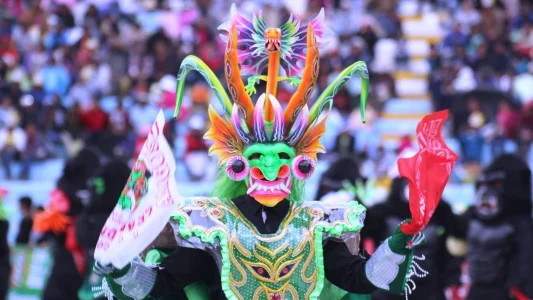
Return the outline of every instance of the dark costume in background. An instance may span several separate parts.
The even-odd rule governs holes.
[[[528,297],[533,299],[533,261],[531,257],[533,246],[533,230],[531,194],[531,172],[527,165],[517,156],[506,154],[495,159],[481,174],[476,185],[476,204],[467,212],[468,222],[467,238],[468,246],[467,260],[472,284],[467,299],[472,300],[494,300],[517,299],[510,294],[517,290]]]
[[[28,212],[24,213],[23,211],[23,217],[20,223],[18,233],[15,242],[18,245],[28,245],[30,241],[30,236],[32,231],[33,223],[33,218],[31,214],[32,202],[31,198],[27,197],[24,197],[19,200],[19,204]]]
[[[108,217],[112,211],[118,198],[119,198],[130,173],[130,169],[126,163],[121,161],[116,160],[108,163],[96,172],[95,176],[92,178],[89,191],[90,193],[90,201],[84,209],[77,221],[76,228],[76,237],[78,242],[85,252],[86,265],[88,270],[85,280],[87,286],[88,298],[93,299],[91,290],[91,286],[95,286],[99,284],[99,280],[98,276],[90,271],[91,267],[94,263],[94,251],[101,231]]]
[[[57,188],[52,192],[48,206],[45,211],[37,215],[34,221],[34,228],[36,232],[44,232],[47,236],[47,240],[50,244],[52,250],[53,262],[52,270],[43,294],[43,299],[47,300],[70,299],[78,299],[78,291],[83,281],[83,275],[86,267],[82,248],[78,245],[75,234],[75,225],[76,217],[82,212],[84,199],[88,196],[88,180],[99,166],[100,162],[98,155],[91,150],[83,149],[79,154],[67,161],[62,175],[57,184]]]
[[[356,160],[350,157],[341,157],[333,163],[331,165],[322,175],[319,184],[318,190],[316,195],[314,199],[318,201],[325,195],[330,192],[335,192],[340,190],[344,188],[343,182],[348,182],[353,185],[358,180],[362,179],[359,170],[359,166]]]
[[[416,283],[417,288],[409,297],[409,299],[438,300],[445,300],[444,291],[446,287],[459,282],[460,271],[460,259],[451,256],[446,247],[446,238],[451,235],[459,235],[456,218],[447,202],[440,201],[430,223],[423,231],[426,238],[426,244],[422,245],[415,250],[414,255],[420,256],[424,255],[426,259],[418,262],[424,270],[429,272],[428,277],[418,279]],[[392,183],[389,195],[386,201],[369,208],[362,232],[362,239],[371,238],[375,243],[379,243],[391,234],[399,221],[409,218],[410,213],[407,195],[404,191],[407,185],[407,181],[401,178],[395,178]],[[372,295],[372,299],[405,299],[405,296],[389,294],[377,291]]]

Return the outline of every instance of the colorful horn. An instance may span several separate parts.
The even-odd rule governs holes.
[[[244,114],[244,118],[249,129],[252,128],[254,107],[250,97],[246,92],[241,76],[238,61],[237,45],[238,43],[237,30],[235,25],[232,24],[231,31],[228,36],[225,53],[225,57],[224,72],[231,98],[233,99],[234,103],[241,107]]]
[[[314,89],[318,77],[319,67],[319,53],[316,41],[316,37],[311,22],[307,27],[307,48],[305,68],[304,69],[301,82],[295,94],[291,98],[284,114],[284,121],[287,131],[291,128],[297,117],[296,113],[302,110],[302,107],[306,105]]]
[[[363,61],[358,61],[342,71],[328,87],[324,90],[311,109],[310,114],[309,122],[312,123],[317,119],[327,105],[330,109],[333,102],[333,98],[344,84],[354,75],[358,74],[362,81],[360,101],[360,106],[362,122],[366,122],[365,114],[366,108],[366,103],[368,94],[369,80],[368,70],[366,65]]]
[[[300,114],[300,119],[295,123],[294,124],[286,140],[288,144],[292,146],[296,144],[298,142],[305,132],[307,128],[309,110],[307,104],[305,104],[301,110],[301,112],[296,111],[295,113]]]
[[[253,115],[253,124],[255,139],[259,142],[266,142],[268,139],[263,116],[264,112],[264,108],[266,96],[266,94],[262,94],[260,98],[258,100],[255,107]]]
[[[274,118],[273,119],[273,127],[272,132],[271,141],[278,142],[283,141],[285,136],[285,128],[283,120],[283,115],[282,108],[279,102],[273,95],[269,94],[268,96],[270,101],[270,103],[273,109]]]
[[[216,76],[202,60],[195,56],[189,54],[182,62],[177,77],[178,82],[176,92],[176,104],[174,113],[174,117],[178,117],[181,107],[185,80],[186,76],[190,71],[194,70],[198,72],[202,75],[216,95],[225,112],[228,117],[231,115],[231,110],[232,104],[222,85]]]
[[[249,136],[242,126],[241,120],[239,112],[239,106],[235,103],[232,110],[232,120],[233,126],[235,129],[240,138],[242,139],[245,144],[249,144],[253,139]]]

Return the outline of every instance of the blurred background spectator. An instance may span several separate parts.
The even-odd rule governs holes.
[[[32,232],[33,222],[32,199],[26,196],[19,199],[19,207],[21,214],[23,217],[19,225],[18,232],[16,240],[16,245],[28,245],[30,241],[30,236]]]

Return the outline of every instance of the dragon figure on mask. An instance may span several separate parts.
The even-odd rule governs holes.
[[[299,18],[291,16],[281,28],[268,28],[260,13],[250,21],[238,14],[233,5],[230,20],[218,28],[224,32],[221,36],[226,43],[224,70],[228,94],[215,74],[198,58],[191,55],[183,60],[178,75],[175,117],[180,111],[186,75],[193,70],[200,73],[212,89],[221,105],[223,115],[219,115],[212,106],[208,107],[211,127],[204,137],[213,141],[210,152],[219,158],[219,172],[211,197],[181,198],[174,179],[175,161],[169,146],[161,132],[165,122],[163,114],[159,115],[139,157],[146,167],[138,170],[129,180],[143,179],[144,192],[135,208],[118,204],[103,229],[95,253],[95,271],[105,277],[102,288],[96,288],[111,298],[126,299],[179,299],[183,292],[188,299],[340,299],[349,293],[370,294],[378,288],[396,293],[406,293],[413,288],[413,277],[425,275],[413,259],[412,248],[424,241],[421,231],[431,217],[457,156],[441,141],[440,132],[448,112],[441,112],[425,117],[417,130],[421,150],[414,158],[403,160],[402,175],[408,178],[413,198],[411,211],[416,210],[412,219],[399,224],[392,236],[384,241],[370,258],[359,252],[359,233],[363,225],[366,209],[356,201],[328,205],[313,201],[303,201],[305,180],[313,174],[318,153],[326,152],[319,140],[326,130],[326,121],[335,95],[350,78],[357,74],[362,78],[361,102],[361,116],[364,122],[369,79],[365,62],[356,62],[341,72],[309,107],[308,103],[316,85],[319,69],[319,48],[327,42],[330,30],[324,25],[324,10],[305,27]],[[275,96],[279,81],[287,81],[297,88],[284,110]],[[266,92],[252,101],[256,83],[266,80]],[[127,182],[126,189],[138,186],[133,182]],[[248,75],[248,85],[243,83],[242,75]],[[435,174],[428,180],[427,168]],[[149,176],[139,176],[138,172],[149,172]],[[261,75],[266,67],[268,75]]]

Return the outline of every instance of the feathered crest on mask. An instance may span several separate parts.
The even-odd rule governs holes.
[[[220,165],[231,157],[242,154],[246,145],[253,143],[267,143],[284,142],[294,147],[298,155],[304,154],[315,159],[317,154],[325,151],[319,140],[324,133],[328,114],[333,102],[333,98],[344,84],[356,73],[362,78],[361,113],[363,121],[369,82],[367,68],[365,62],[356,62],[344,70],[326,88],[310,108],[307,104],[316,84],[319,71],[319,46],[325,43],[330,31],[324,24],[324,13],[322,9],[319,16],[306,26],[302,26],[300,19],[293,16],[280,28],[267,28],[260,14],[253,17],[253,22],[250,22],[236,12],[236,8],[232,5],[232,19],[218,27],[226,32],[222,36],[226,42],[224,62],[224,70],[229,96],[216,76],[200,59],[194,56],[187,56],[182,63],[177,77],[178,81],[175,116],[179,114],[186,75],[193,69],[201,74],[213,90],[222,106],[225,116],[219,116],[211,106],[208,113],[213,126],[204,137],[215,141],[209,152],[218,155]],[[302,74],[298,78],[298,87],[284,111],[276,96],[276,88],[269,89],[269,84],[278,80],[278,64],[283,64],[283,60],[286,64],[286,72],[290,74]],[[263,63],[269,65],[269,73],[275,68],[275,74],[267,77],[267,91],[257,99],[255,106],[242,80],[241,71],[246,74],[258,74]],[[253,65],[242,64],[244,57],[252,59]],[[303,70],[290,66],[292,61],[296,67],[296,61],[303,65]],[[268,38],[269,33],[276,35],[276,40]]]
[[[260,74],[266,66],[268,62],[268,52],[265,46],[268,38],[264,35],[268,28],[262,16],[262,11],[253,14],[251,22],[237,12],[235,4],[232,4],[230,14],[230,19],[217,28],[223,32],[220,36],[223,41],[227,43],[233,26],[235,26],[238,32],[238,48],[243,50],[237,50],[238,61],[241,66],[241,70],[244,75],[249,75]],[[288,21],[282,25],[279,29],[281,33],[280,42],[280,47],[281,65],[288,76],[301,76],[306,56],[305,51],[307,46],[306,39],[308,27],[301,25],[302,21],[299,16],[291,14]],[[330,40],[333,35],[332,30],[326,26],[324,19],[325,14],[323,7],[319,14],[309,24],[313,29],[316,40],[316,45],[320,48],[326,45]]]

